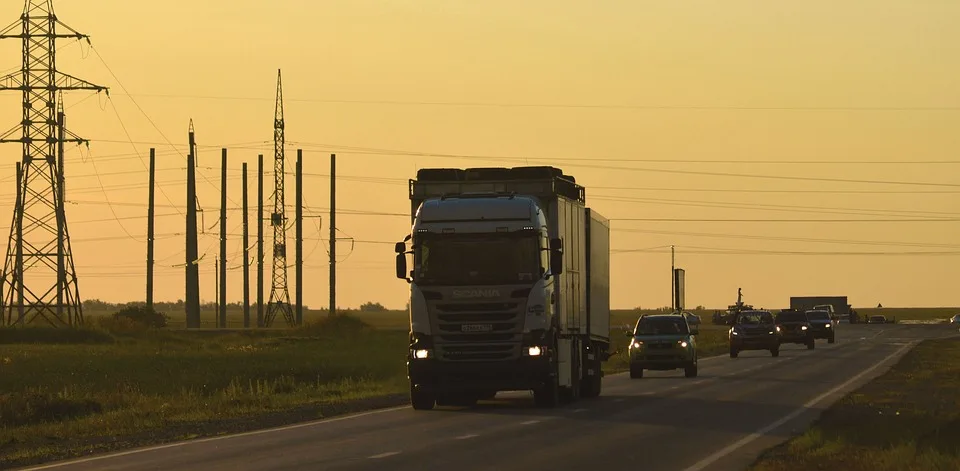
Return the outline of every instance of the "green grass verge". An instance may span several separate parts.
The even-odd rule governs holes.
[[[110,449],[314,419],[341,412],[403,402],[406,389],[404,355],[408,336],[402,331],[379,331],[347,317],[286,332],[201,332],[151,331],[120,327],[79,329],[68,335],[62,330],[38,328],[0,330],[0,468]]]
[[[767,452],[749,471],[782,471],[832,469],[850,471],[943,471],[960,469],[960,362],[960,339],[926,340],[902,358],[890,371],[852,393],[827,410],[807,432]]]

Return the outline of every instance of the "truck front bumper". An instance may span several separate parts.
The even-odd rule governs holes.
[[[549,357],[522,357],[516,360],[475,362],[471,361],[442,361],[435,359],[409,359],[407,363],[408,377],[413,388],[425,392],[438,394],[483,391],[504,391],[529,390],[541,387],[554,377],[551,371]]]

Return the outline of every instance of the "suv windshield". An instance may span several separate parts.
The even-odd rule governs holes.
[[[804,313],[798,312],[781,312],[777,317],[777,322],[803,322],[807,321],[807,317]]]
[[[542,274],[537,233],[527,231],[518,233],[480,234],[451,234],[435,235],[425,234],[419,242],[415,255],[415,280],[420,285],[484,285],[534,283]]]
[[[646,317],[639,320],[634,335],[665,335],[688,334],[689,332],[685,320],[681,317]]]
[[[746,312],[748,313],[743,313],[738,317],[737,324],[744,325],[756,325],[773,323],[773,316],[768,312]]]
[[[829,312],[824,311],[808,311],[807,314],[808,319],[813,320],[830,320]]]

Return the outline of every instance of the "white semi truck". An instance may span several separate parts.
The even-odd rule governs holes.
[[[553,167],[521,167],[517,168],[421,169],[409,187],[412,212],[412,232],[396,246],[396,275],[410,284],[410,341],[407,364],[412,408],[420,410],[431,409],[436,405],[472,405],[501,391],[532,390],[536,404],[548,408],[582,397],[596,397],[601,393],[602,365],[610,356],[609,221],[585,206],[585,191],[574,178]],[[412,256],[412,269],[408,270],[408,256]]]

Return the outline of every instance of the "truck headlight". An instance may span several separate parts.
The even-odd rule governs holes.
[[[780,326],[776,326],[776,330],[777,332],[781,332],[781,328]]]
[[[416,349],[418,350],[414,350],[414,357],[418,359],[425,359],[429,357],[430,355],[430,351],[426,349]]]
[[[689,343],[683,340],[679,340],[681,341],[678,341],[679,345],[683,348],[684,348],[688,347]]]
[[[527,352],[529,356],[534,357],[540,356],[542,354],[542,350],[541,347],[537,346],[532,346],[528,348]]]
[[[806,326],[801,326],[801,330],[808,330],[808,327]]]
[[[639,341],[635,339],[632,339],[629,348],[641,348],[643,345],[643,341]]]
[[[827,328],[831,328],[833,326],[830,324],[825,324],[826,329]]]

